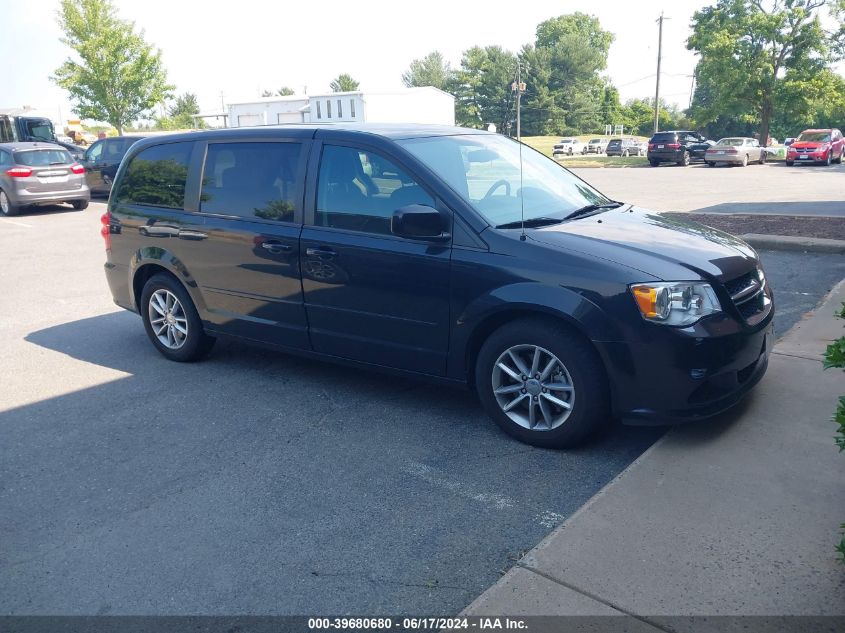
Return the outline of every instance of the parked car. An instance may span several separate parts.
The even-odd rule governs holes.
[[[63,135],[60,139],[56,136],[52,122],[44,117],[23,116],[4,114],[0,114],[0,143],[6,143],[20,141],[48,142],[59,145],[66,149],[76,161],[81,160],[85,149],[71,142]]]
[[[626,139],[616,138],[610,140],[607,146],[606,151],[607,156],[621,156],[625,157],[630,156],[638,156],[640,153],[640,147],[635,139]]]
[[[590,140],[585,147],[585,154],[601,154],[605,152],[607,144],[605,140],[600,138],[596,138]]]
[[[792,166],[797,162],[807,162],[824,163],[828,165],[832,163],[841,163],[845,149],[845,140],[840,129],[811,129],[803,131],[795,141],[788,147],[786,155],[786,166]]]
[[[718,163],[722,163],[746,166],[751,162],[764,163],[766,159],[766,153],[756,139],[747,137],[728,137],[720,140],[706,150],[705,155],[705,163],[709,166],[714,166]]]
[[[586,147],[584,143],[575,138],[563,138],[559,143],[554,145],[553,152],[553,156],[566,155],[571,156],[578,153],[582,154],[586,154]]]
[[[86,170],[86,181],[92,194],[103,194],[108,195],[111,190],[112,184],[121,160],[131,146],[136,142],[146,136],[139,135],[125,136],[106,138],[94,142],[85,153],[82,162]]]
[[[0,214],[7,216],[14,216],[23,208],[47,204],[70,203],[74,209],[81,210],[86,208],[90,199],[89,188],[85,185],[84,168],[73,160],[69,153],[63,148],[54,144],[35,142],[16,142],[12,143],[0,143]]]
[[[685,167],[695,160],[704,160],[706,150],[713,145],[713,141],[707,139],[697,132],[691,131],[665,131],[655,133],[648,142],[647,155],[650,164],[655,167],[664,162],[672,162]]]
[[[193,361],[208,353],[217,337],[235,337],[299,354],[451,384],[474,387],[490,416],[508,433],[532,445],[571,446],[613,415],[632,423],[664,422],[712,415],[735,404],[764,374],[773,341],[773,296],[755,251],[740,239],[691,222],[667,221],[660,215],[607,198],[555,162],[499,134],[453,127],[337,124],[206,131],[143,139],[132,146],[120,166],[103,224],[107,280],[116,304],[140,314],[151,344],[168,360]],[[363,168],[377,165],[381,176],[372,179]]]

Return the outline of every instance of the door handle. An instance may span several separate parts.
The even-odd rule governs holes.
[[[337,256],[337,252],[332,249],[323,247],[315,248],[317,247],[310,247],[306,249],[306,255],[311,256],[325,258],[332,258]]]
[[[276,240],[269,240],[261,243],[262,248],[267,250],[272,253],[277,254],[289,252],[292,250],[292,246],[282,243]]]

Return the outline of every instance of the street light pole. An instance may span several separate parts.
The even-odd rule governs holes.
[[[658,54],[657,59],[656,86],[654,106],[654,133],[656,134],[659,130],[659,104],[660,82],[661,68],[662,42],[663,22],[665,18],[662,12],[657,21],[659,25]]]

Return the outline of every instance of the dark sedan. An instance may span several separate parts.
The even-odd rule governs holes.
[[[86,181],[92,194],[109,195],[118,168],[122,159],[130,147],[145,136],[133,135],[101,139],[92,144],[85,153],[82,162],[86,170]]]

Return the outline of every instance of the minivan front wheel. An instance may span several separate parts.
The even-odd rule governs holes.
[[[522,441],[536,446],[558,448],[573,446],[596,429],[607,419],[608,411],[606,381],[600,360],[586,341],[563,326],[541,319],[525,319],[507,324],[492,334],[482,346],[477,359],[475,378],[477,392],[488,413],[504,431]]]
[[[180,362],[189,362],[202,358],[213,346],[215,339],[205,334],[195,307],[188,293],[180,283],[167,274],[157,274],[150,278],[145,285],[142,292],[140,310],[146,332],[156,349],[168,359]]]

